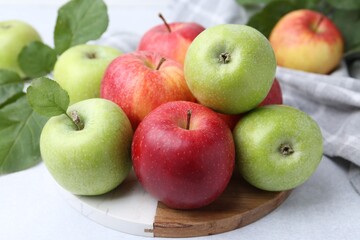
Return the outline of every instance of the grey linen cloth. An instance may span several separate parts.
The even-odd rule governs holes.
[[[328,158],[347,162],[349,167],[348,177],[355,191],[360,194],[360,79],[360,63],[353,64],[354,68],[350,70],[351,73],[358,74],[357,78],[350,77],[346,67],[343,62],[337,70],[330,75],[315,74],[278,67],[276,73],[276,77],[279,81],[282,89],[285,104],[293,106],[307,113],[319,123],[324,139],[324,156],[323,161]],[[165,14],[169,22],[177,21],[196,22],[206,27],[210,27],[218,24],[229,23],[245,24],[251,13],[237,4],[235,0],[199,0],[195,1],[185,0],[171,0]],[[106,36],[98,42],[102,44],[107,44],[118,48],[125,52],[129,52],[135,50],[140,37],[129,33],[115,33]]]

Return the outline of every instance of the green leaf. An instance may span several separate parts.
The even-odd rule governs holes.
[[[310,9],[318,11],[324,11],[328,10],[326,4],[323,0],[306,0],[302,1],[294,0],[276,0],[269,3],[259,12],[253,15],[248,21],[247,25],[251,26],[257,29],[261,32],[268,38],[272,30],[278,21],[286,14],[292,11],[300,9]]]
[[[63,89],[62,89],[58,83],[52,80],[45,77],[41,77],[32,81],[31,86],[28,87],[27,92],[27,98],[30,105],[36,112],[42,115],[49,117],[58,115],[62,114],[66,114],[66,111],[69,105],[69,96],[67,92]]]
[[[24,82],[19,75],[15,72],[3,69],[0,69],[0,107],[4,104],[10,99],[22,92],[24,87]]]
[[[41,159],[39,147],[39,140],[42,129],[47,120],[47,119],[36,114],[29,105],[24,94],[16,101],[7,105],[0,110],[0,174],[9,173],[26,169],[38,163]]]
[[[252,16],[249,20],[247,24],[248,25],[255,28],[261,32],[268,38],[273,28],[280,19],[282,16],[291,11],[298,9],[297,5],[291,2],[287,1],[274,1],[265,6],[262,11]]]
[[[26,75],[32,78],[40,77],[46,75],[52,71],[54,66],[57,59],[57,55],[56,51],[43,43],[38,41],[34,41],[29,44],[23,48],[18,57],[18,60],[20,67]]]
[[[331,16],[330,16],[341,32],[345,41],[345,54],[352,52],[360,46],[360,31],[357,30],[360,29],[360,11],[356,10],[348,11],[350,10],[335,10]]]
[[[360,59],[360,45],[356,47],[355,47],[352,49],[348,51],[344,54],[344,57],[346,61],[350,62]]]
[[[266,4],[271,2],[275,0],[236,0],[238,4],[239,3],[240,5],[255,4]]]
[[[358,0],[326,0],[330,5],[337,9],[352,10],[359,10],[360,8],[360,1]]]
[[[55,50],[60,54],[70,47],[88,42],[90,40],[96,40],[106,31],[109,20],[105,3],[101,0],[73,0],[62,6],[58,11],[58,15],[54,35]]]

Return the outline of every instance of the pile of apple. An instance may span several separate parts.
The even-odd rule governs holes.
[[[132,53],[121,54],[101,47],[79,46],[71,48],[61,55],[55,66],[54,78],[69,93],[72,104],[67,111],[75,116],[72,121],[65,115],[53,117],[49,120],[42,131],[40,143],[42,157],[47,167],[58,183],[74,194],[87,195],[103,194],[117,187],[127,176],[132,166],[139,181],[146,191],[171,208],[184,209],[198,208],[209,204],[219,197],[228,185],[234,171],[239,171],[245,180],[256,187],[267,191],[278,191],[291,189],[300,185],[312,175],[322,158],[322,135],[316,122],[305,113],[292,107],[283,105],[280,86],[275,78],[276,62],[273,50],[268,40],[258,31],[245,25],[225,24],[205,29],[196,23],[169,23],[164,23],[149,30],[142,38],[138,49]],[[73,78],[76,66],[67,64],[75,57],[82,58],[86,68],[79,72],[91,73],[88,77],[80,76]],[[95,73],[98,68],[103,68],[103,74]],[[80,128],[75,128],[73,122],[82,124]],[[105,59],[101,65],[96,59]],[[90,80],[96,75],[96,80]]]

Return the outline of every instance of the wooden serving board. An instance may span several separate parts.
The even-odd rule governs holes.
[[[289,195],[291,191],[275,192],[262,191],[248,184],[238,175],[234,176],[223,194],[213,203],[205,207],[194,210],[178,210],[170,209],[160,202],[158,202],[147,193],[143,189],[136,179],[135,175],[131,173],[124,183],[114,190],[106,194],[100,196],[90,197],[76,196],[71,194],[59,187],[61,194],[68,202],[85,216],[103,225],[117,230],[123,232],[135,235],[158,237],[189,237],[210,235],[230,231],[247,225],[263,217],[279,206]]]

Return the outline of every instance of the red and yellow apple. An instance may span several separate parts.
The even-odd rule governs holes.
[[[176,22],[168,24],[161,15],[160,16],[164,22],[164,24],[158,25],[150,29],[144,34],[139,43],[138,50],[144,50],[157,52],[167,58],[171,58],[183,64],[188,47],[196,36],[206,28],[196,23],[192,22]]]
[[[326,74],[335,69],[339,64],[342,58],[344,45],[343,39],[339,30],[331,20],[321,13],[310,10],[301,9],[289,13],[282,17],[272,30],[269,39],[276,55],[277,65],[285,67],[315,73]]]
[[[184,77],[183,66],[175,60],[169,59],[164,59],[161,55],[154,52],[142,51],[135,51],[135,52],[124,54],[112,61],[106,70],[101,83],[101,97],[112,101],[119,105],[125,112],[129,118],[134,130],[148,113],[160,105],[166,102],[179,100],[192,101],[196,101],[188,88]]]

